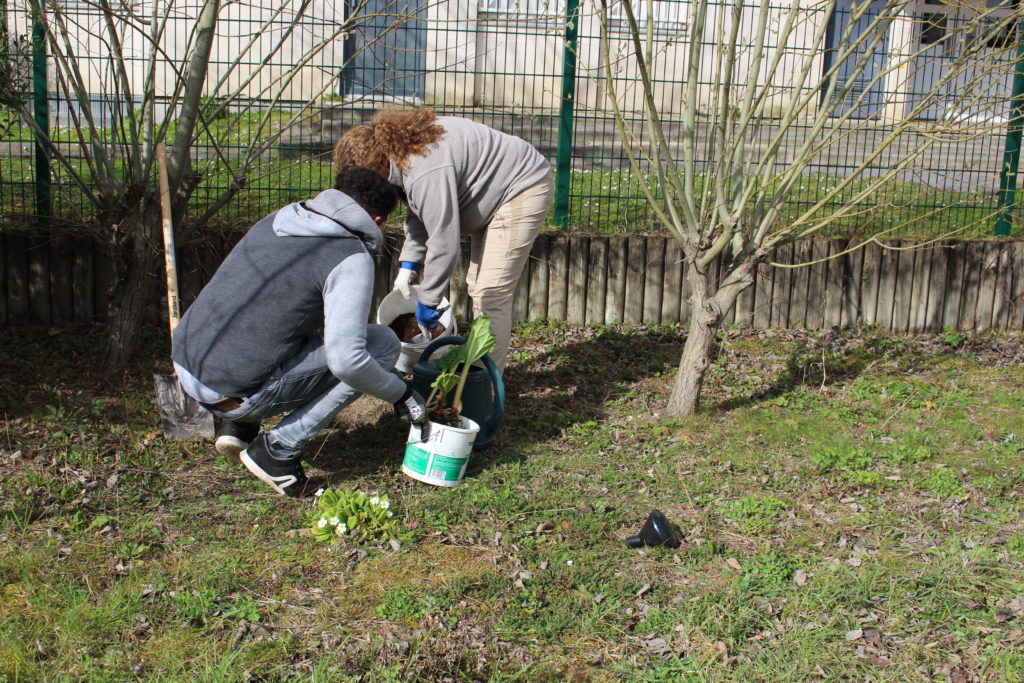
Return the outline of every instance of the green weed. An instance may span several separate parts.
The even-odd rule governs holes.
[[[943,326],[943,334],[941,338],[942,342],[956,349],[961,348],[971,337],[970,333],[965,333],[954,329],[947,325]]]
[[[394,621],[416,622],[432,610],[432,605],[418,592],[408,589],[399,589],[386,592],[376,610],[376,614],[379,618]]]
[[[946,499],[956,496],[961,490],[961,486],[958,478],[955,472],[949,468],[936,468],[922,476],[919,481],[919,488],[939,498]]]
[[[784,589],[798,567],[792,559],[773,551],[756,555],[744,562],[737,581],[739,586],[753,594],[762,595],[773,595]]]
[[[735,520],[742,531],[755,533],[767,530],[787,507],[786,503],[779,499],[771,496],[748,496],[738,500],[729,501],[723,505],[722,513],[725,517]]]
[[[1009,540],[1006,545],[1007,552],[1013,561],[1024,563],[1024,535],[1016,535]]]

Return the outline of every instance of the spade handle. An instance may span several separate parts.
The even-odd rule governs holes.
[[[159,187],[162,218],[163,237],[165,249],[165,265],[167,288],[168,315],[170,330],[172,334],[180,319],[180,308],[176,261],[168,176],[166,165],[166,154],[164,142],[159,142],[156,146],[156,152],[158,164]]]

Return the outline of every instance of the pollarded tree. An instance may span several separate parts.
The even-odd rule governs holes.
[[[28,102],[20,105],[20,120],[44,143],[50,157],[85,199],[79,216],[100,225],[114,258],[115,272],[105,364],[111,370],[124,368],[137,348],[145,306],[151,299],[154,274],[162,271],[161,212],[156,180],[156,144],[165,142],[173,219],[179,226],[199,188],[203,188],[204,206],[189,212],[189,228],[196,231],[243,190],[273,170],[273,152],[283,133],[317,112],[325,95],[333,95],[341,72],[356,56],[347,39],[373,22],[386,28],[368,31],[371,37],[357,42],[364,51],[406,20],[412,0],[359,0],[355,2],[300,0],[257,4],[204,0],[200,4],[175,0],[123,3],[110,0],[83,0],[73,3],[33,0],[27,15],[44,28],[46,49],[52,66],[49,86],[68,119],[58,137],[37,123]],[[224,186],[204,189],[203,182],[213,175],[231,178]]]
[[[665,415],[688,415],[698,409],[702,386],[722,317],[735,305],[738,295],[752,285],[759,265],[766,264],[773,247],[826,231],[837,223],[876,209],[865,204],[893,182],[913,175],[934,145],[1005,133],[1009,91],[992,107],[993,95],[1012,77],[1018,47],[1016,27],[1023,14],[1009,0],[997,7],[960,5],[950,15],[930,13],[914,17],[910,0],[813,1],[675,0],[598,0],[605,90],[634,173],[654,214],[681,244],[691,298],[688,334]],[[846,167],[816,197],[802,204],[791,201],[802,184],[831,157]],[[653,28],[670,3],[687,7],[687,27],[669,36]],[[663,62],[672,49],[685,55],[683,69],[667,75]],[[623,92],[636,78],[642,105],[629,112]],[[894,221],[887,229],[865,237],[865,242],[907,225]],[[669,136],[663,112],[680,120]],[[914,202],[912,197],[892,200],[891,211]],[[715,282],[709,268],[718,259],[722,264]]]

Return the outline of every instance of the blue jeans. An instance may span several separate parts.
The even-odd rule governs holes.
[[[273,455],[283,459],[297,458],[308,441],[332,422],[339,412],[359,397],[360,393],[336,377],[328,367],[322,338],[318,336],[313,338],[293,357],[281,365],[255,393],[242,399],[239,407],[228,412],[210,411],[216,416],[226,420],[241,422],[257,422],[275,415],[288,413],[267,435]],[[392,330],[382,325],[370,324],[367,330],[367,351],[386,370],[393,370],[401,351],[400,343]]]

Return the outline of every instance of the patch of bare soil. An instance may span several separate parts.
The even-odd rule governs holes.
[[[382,416],[391,412],[392,408],[389,404],[379,399],[365,395],[360,397],[340,412],[333,423],[333,427],[346,431],[352,431],[362,426],[376,424]]]

